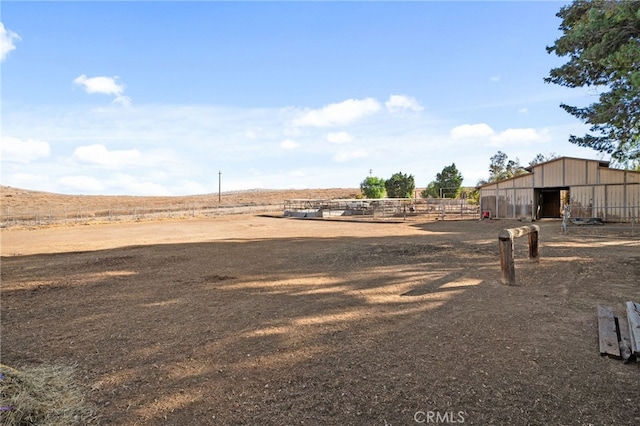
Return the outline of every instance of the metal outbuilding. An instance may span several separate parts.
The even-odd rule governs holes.
[[[479,186],[480,206],[484,217],[534,220],[545,218],[560,218],[567,207],[572,217],[600,218],[605,221],[638,221],[640,217],[640,172],[608,168],[610,162],[566,157],[563,157],[529,167],[526,174],[512,178]]]

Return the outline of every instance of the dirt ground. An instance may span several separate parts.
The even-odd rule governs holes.
[[[558,221],[540,222],[541,261],[528,262],[526,237],[516,241],[518,287],[499,285],[498,231],[523,224],[509,221],[423,221],[416,217],[401,223],[382,223],[292,219],[244,215],[227,217],[2,230],[1,362],[15,368],[50,363],[77,366],[77,379],[86,386],[88,401],[95,406],[102,425],[405,425],[446,422],[485,425],[640,425],[640,363],[627,364],[598,355],[596,305],[603,302],[621,313],[626,300],[640,300],[640,242],[625,226],[573,227],[563,235]]]

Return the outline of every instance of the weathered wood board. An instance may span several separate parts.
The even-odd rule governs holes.
[[[626,302],[628,324],[631,343],[631,347],[632,351],[636,356],[640,356],[640,303],[636,303],[631,301]]]
[[[626,363],[630,361],[634,356],[632,352],[631,342],[628,324],[627,318],[624,316],[616,316],[616,323],[618,327],[619,337],[619,346],[622,359]]]
[[[530,225],[517,228],[503,229],[499,234],[499,239],[511,239],[515,238],[532,233],[539,233],[539,225]]]
[[[619,359],[621,358],[620,348],[618,341],[615,319],[612,308],[604,305],[597,305],[598,317],[599,342],[600,350],[600,354]]]

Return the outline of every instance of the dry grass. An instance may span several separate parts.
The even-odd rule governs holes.
[[[282,204],[283,200],[300,198],[321,199],[354,198],[360,194],[360,190],[355,188],[305,189],[275,190],[253,190],[226,192],[222,193],[219,203],[217,193],[187,196],[113,196],[91,195],[69,195],[22,189],[0,185],[0,197],[2,208],[19,209],[39,210],[44,213],[51,209],[62,209],[67,208],[70,212],[78,209],[92,213],[117,208],[131,208],[135,207],[160,208],[186,206],[205,204],[229,206],[238,205],[257,205]]]
[[[228,192],[220,194],[209,194],[185,196],[113,196],[91,195],[69,195],[27,190],[0,185],[0,227],[32,226],[70,224],[82,224],[117,221],[132,221],[182,218],[193,217],[197,215],[216,215],[242,212],[269,211],[278,211],[282,209],[284,200],[304,198],[319,199],[354,198],[360,194],[360,189],[344,188],[295,190],[252,190]]]
[[[19,370],[0,364],[0,371],[2,375],[0,382],[0,417],[2,425],[11,426],[33,425],[54,426],[81,425],[96,424],[96,418],[93,410],[90,405],[86,403],[82,386],[76,382],[74,368],[68,366],[46,365]]]

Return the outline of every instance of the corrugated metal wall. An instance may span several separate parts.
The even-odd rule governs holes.
[[[574,217],[594,217],[594,207],[597,206],[597,200],[603,199],[604,191],[599,191],[605,187],[597,188],[592,185],[589,186],[577,186],[571,188],[570,196],[572,201],[572,210],[571,215]]]
[[[627,183],[626,188],[626,199],[627,205],[629,210],[627,212],[626,217],[636,222],[640,222],[640,172],[636,176],[638,182],[630,184],[631,183]]]
[[[527,218],[532,217],[533,207],[532,175],[529,174],[519,177],[503,181],[481,188],[481,209],[486,212],[490,212],[491,217],[506,218]]]
[[[627,221],[631,219],[639,220],[640,216],[640,184],[636,183],[629,183],[625,184],[614,184],[572,187],[571,189],[572,217],[598,217],[612,221]]]
[[[561,187],[566,187],[576,185],[587,185],[599,183],[599,173],[603,170],[610,170],[605,168],[599,168],[601,162],[593,160],[588,160],[569,158],[561,158],[547,163],[540,164],[533,167],[532,171],[534,175],[534,187],[538,188]],[[615,172],[619,173],[621,171],[617,170]]]
[[[516,219],[534,217],[537,207],[536,192],[545,189],[568,189],[572,208],[571,213],[572,217],[599,217],[611,221],[619,221],[640,220],[640,172],[631,172],[607,168],[605,163],[599,161],[568,158],[562,158],[533,167],[530,174],[484,186],[480,188],[481,211],[490,212],[491,217]]]

